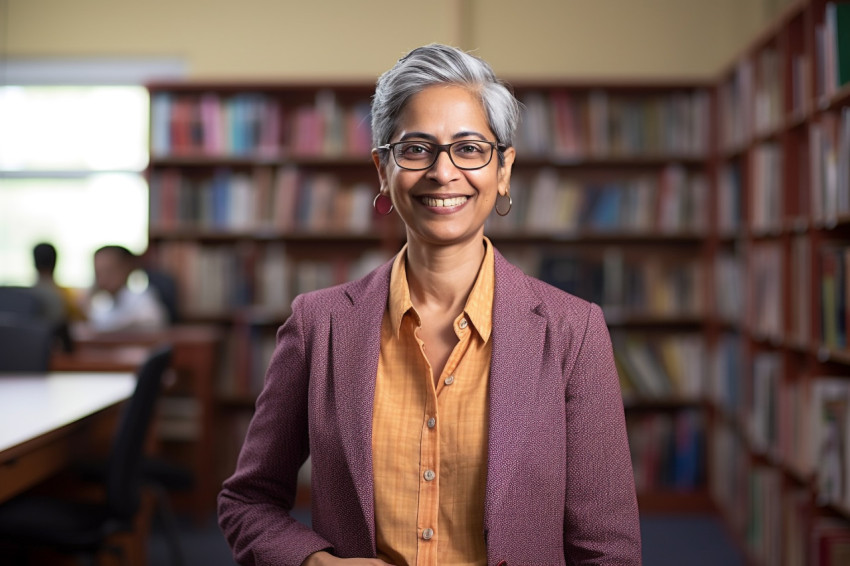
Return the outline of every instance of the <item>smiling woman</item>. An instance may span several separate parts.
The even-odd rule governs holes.
[[[66,286],[83,287],[92,283],[92,252],[105,243],[120,243],[135,251],[143,251],[147,243],[148,200],[147,183],[141,175],[148,162],[147,135],[148,93],[142,86],[2,86],[0,92],[0,203],[0,284],[28,285],[34,281],[31,249],[39,241],[51,241],[59,251],[56,279]]]
[[[277,343],[234,474],[224,484],[219,499],[219,522],[240,564],[366,565],[605,564],[636,566],[642,561],[638,512],[619,381],[601,308],[530,277],[506,261],[484,234],[484,223],[500,199],[509,201],[498,213],[510,212],[510,184],[519,104],[484,61],[447,45],[429,45],[413,50],[379,78],[372,105],[373,159],[381,185],[375,204],[383,214],[395,210],[404,222],[408,242],[393,259],[357,281],[301,295],[292,303],[292,314],[278,332]],[[306,527],[292,515],[298,472],[309,455],[313,525]]]

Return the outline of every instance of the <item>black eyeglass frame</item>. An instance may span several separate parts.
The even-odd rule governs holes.
[[[446,152],[452,164],[459,169],[464,170],[477,170],[485,167],[489,165],[496,150],[501,152],[508,148],[506,145],[487,140],[474,139],[460,140],[446,144],[437,144],[432,142],[424,141],[418,143],[428,144],[436,149],[431,162],[421,167],[413,168],[404,166],[399,163],[394,147],[402,144],[417,143],[415,140],[407,140],[381,145],[375,149],[388,151],[392,154],[394,162],[402,169],[413,171],[420,171],[428,169],[435,164],[441,152]],[[450,148],[455,145],[469,142],[488,144],[491,148],[491,153],[486,163],[474,167],[470,167],[459,165],[454,161]]]

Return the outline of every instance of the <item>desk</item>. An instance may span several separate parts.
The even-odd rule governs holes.
[[[0,375],[0,501],[5,500],[48,478],[68,465],[79,449],[92,447],[92,435],[99,439],[111,435],[111,426],[117,413],[118,405],[132,395],[135,385],[135,376],[131,373],[52,373],[44,375]]]
[[[51,355],[50,367],[51,371],[74,372],[130,372],[135,373],[143,364],[152,351],[152,347],[146,346],[120,346],[116,347],[94,346],[79,347],[73,352],[69,353],[57,351]]]

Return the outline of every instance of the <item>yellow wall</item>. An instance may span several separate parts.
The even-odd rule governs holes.
[[[290,79],[298,77],[372,79],[410,48],[436,40],[472,49],[489,61],[503,78],[619,77],[715,77],[760,30],[767,0],[433,0],[403,3],[398,0],[141,0],[0,0],[0,17],[6,19],[0,46],[6,57],[167,57],[185,60],[191,78]]]

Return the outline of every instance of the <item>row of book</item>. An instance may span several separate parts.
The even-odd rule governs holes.
[[[784,274],[785,257],[781,243],[772,241],[754,243],[747,251],[745,257],[749,286],[747,290],[747,325],[752,334],[760,339],[782,340],[785,335],[785,311],[783,299],[784,287],[787,283]]]
[[[808,488],[784,481],[781,470],[774,466],[755,463],[749,458],[744,441],[729,422],[720,421],[710,430],[709,460],[711,467],[709,474],[711,490],[733,532],[745,543],[748,556],[758,564],[768,564],[844,566],[850,551],[850,521],[824,512],[815,503]]]
[[[634,332],[614,331],[612,335],[614,354],[624,398],[628,401],[633,400],[700,400],[704,398],[705,378],[705,370],[707,359],[704,339],[700,335],[683,333],[650,337]]]
[[[609,324],[636,318],[670,320],[699,318],[704,312],[704,268],[698,257],[685,256],[660,257],[654,254],[627,254],[619,247],[614,246],[594,252],[560,251],[545,251],[535,254],[533,250],[525,249],[520,252],[525,255],[525,269],[549,284],[602,306]]]
[[[814,76],[809,54],[799,49],[787,54],[790,71],[789,92],[783,92],[783,79],[786,69],[781,48],[775,44],[767,44],[750,58],[741,58],[719,91],[720,105],[720,144],[726,151],[733,151],[749,142],[753,135],[767,135],[783,125],[786,110],[785,97],[791,98],[787,106],[793,114],[801,114],[811,107],[812,91],[818,99],[827,99],[850,81],[850,2],[827,2],[823,23],[815,25],[814,50]],[[790,47],[808,44],[805,39],[787,42]],[[803,34],[804,26],[798,25],[796,33]]]
[[[609,175],[602,179],[590,178],[545,167],[531,176],[518,172],[512,176],[511,191],[513,206],[510,213],[503,217],[493,214],[488,220],[487,229],[493,233],[535,233],[566,237],[596,232],[603,233],[686,234],[694,235],[703,234],[707,227],[708,184],[705,175],[678,165],[668,165],[658,172],[614,176]]]
[[[748,404],[744,413],[747,417],[746,427],[748,441],[752,450],[782,462],[786,468],[803,477],[815,474],[817,501],[850,512],[850,380],[845,376],[817,376],[810,379],[800,375],[798,379],[783,379],[782,356],[777,352],[757,352],[751,363]]]
[[[293,103],[271,93],[255,92],[228,94],[211,91],[195,94],[164,92],[154,92],[151,96],[151,153],[157,157],[180,156],[244,156],[273,159],[286,155],[303,156],[367,156],[372,146],[370,106],[367,99],[343,107],[332,90],[318,90],[314,101]]]
[[[850,2],[842,1],[831,1],[826,4],[823,23],[818,24],[815,29],[816,90],[820,97],[829,97],[843,86],[850,83],[850,36]]]
[[[840,112],[823,112],[816,121],[812,121],[809,128],[811,207],[813,221],[830,226],[835,224],[838,219],[850,216],[850,107],[846,106]]]
[[[229,95],[213,91],[195,94],[164,92],[154,92],[151,97],[151,153],[156,156],[248,156],[274,159],[283,155],[318,156],[367,155],[372,146],[370,106],[367,99],[351,104],[341,105],[332,91],[321,89],[309,104],[289,102],[282,96],[260,91]],[[602,90],[560,90],[522,93],[523,115],[516,141],[519,153],[568,160],[575,159],[674,155],[701,157],[706,155],[709,143],[709,93],[703,89],[657,94],[615,94]]]
[[[180,294],[180,303],[187,317],[231,317],[231,313],[240,309],[257,309],[278,316],[281,322],[287,316],[292,299],[298,294],[355,279],[390,258],[379,250],[369,250],[359,254],[334,255],[326,257],[292,257],[283,243],[275,242],[259,245],[247,241],[226,244],[206,245],[197,241],[162,242],[158,249],[159,264],[177,278]]]
[[[677,91],[660,94],[615,93],[596,89],[585,91],[558,90],[526,92],[519,97],[524,106],[524,113],[515,143],[518,153],[543,156],[565,160],[579,160],[589,158],[657,156],[705,156],[709,147],[710,101],[708,92],[702,89]]]
[[[747,391],[745,387],[742,351],[742,339],[739,334],[728,332],[719,336],[708,351],[708,364],[706,372],[707,381],[704,386],[705,397],[722,415],[734,420],[739,420],[743,417]]]
[[[784,190],[797,191],[809,195],[808,207],[812,221],[818,224],[831,226],[850,215],[850,107],[844,107],[840,113],[830,111],[821,113],[809,126],[808,147],[808,172],[809,188],[786,184],[791,180],[782,175],[784,160],[789,158],[777,142],[765,142],[755,146],[750,164],[749,187],[751,195],[750,225],[756,233],[775,232],[782,229],[785,218],[796,212],[785,210]],[[718,231],[722,234],[734,234],[741,226],[742,173],[740,163],[734,159],[723,165],[718,178]]]
[[[176,168],[155,169],[150,176],[150,226],[156,230],[202,229],[224,232],[338,231],[363,235],[373,228],[375,219],[372,202],[377,190],[374,180],[344,181],[334,174],[304,170],[294,166],[270,167],[261,166],[246,171],[220,167],[211,172],[189,173]],[[486,229],[494,234],[519,233],[567,237],[590,233],[700,235],[706,231],[708,187],[705,175],[671,164],[656,174],[646,173],[597,181],[544,168],[532,176],[517,174],[512,181],[513,208],[507,216],[490,215]]]
[[[750,182],[751,206],[750,223],[751,229],[756,233],[777,232],[783,228],[784,215],[785,211],[783,205],[783,154],[782,147],[778,144],[771,141],[755,146],[752,156]]]
[[[719,321],[734,324],[741,323],[744,311],[744,304],[745,298],[739,290],[744,288],[744,265],[739,255],[733,251],[721,250],[714,256],[714,283],[713,292],[714,308],[713,313]]]
[[[784,116],[782,89],[782,63],[779,50],[772,44],[763,49],[756,55],[752,64],[754,68],[750,72],[754,73],[757,80],[754,81],[752,114],[753,118],[753,129],[756,135],[765,134],[773,131],[782,124]]]
[[[739,321],[744,305],[741,295],[729,289],[740,289],[744,270],[748,273],[749,287],[747,292],[746,317],[748,328],[757,338],[776,341],[788,341],[806,348],[815,338],[822,345],[833,350],[847,350],[850,346],[848,342],[848,329],[850,325],[850,243],[843,241],[824,242],[818,245],[814,262],[812,258],[812,244],[808,236],[796,235],[791,239],[790,254],[786,257],[782,243],[767,241],[752,244],[744,256],[731,252],[719,253],[715,258],[715,314],[722,320],[734,323]],[[814,326],[810,305],[813,291],[818,309],[819,328]],[[786,312],[784,299],[785,285],[790,299]],[[790,264],[788,278],[784,271],[786,261]]]
[[[173,167],[152,171],[150,178],[150,227],[162,231],[189,229],[214,231],[281,234],[294,231],[325,232],[338,232],[346,234],[364,234],[375,228],[375,213],[371,203],[378,190],[374,182],[363,181],[343,182],[339,176],[329,173],[303,171],[293,166],[276,167],[257,167],[245,172],[222,167],[211,173],[193,176]]]
[[[741,165],[738,160],[723,162],[718,175],[716,206],[717,206],[717,230],[719,235],[726,236],[734,236],[739,232],[743,224],[742,179]]]
[[[743,58],[735,66],[730,76],[720,85],[718,94],[719,102],[719,137],[721,150],[734,151],[748,143],[752,135],[753,122],[751,102],[753,98],[754,87],[754,75],[751,59]]]
[[[848,328],[850,328],[850,242],[823,244],[820,249],[820,287],[819,300],[821,320],[821,343],[829,349],[844,350],[850,348],[848,341]]]
[[[642,493],[670,490],[686,492],[701,489],[705,484],[705,421],[703,412],[699,410],[687,409],[671,413],[658,413],[632,412],[627,414],[626,421],[628,437],[632,460],[636,491]]]

